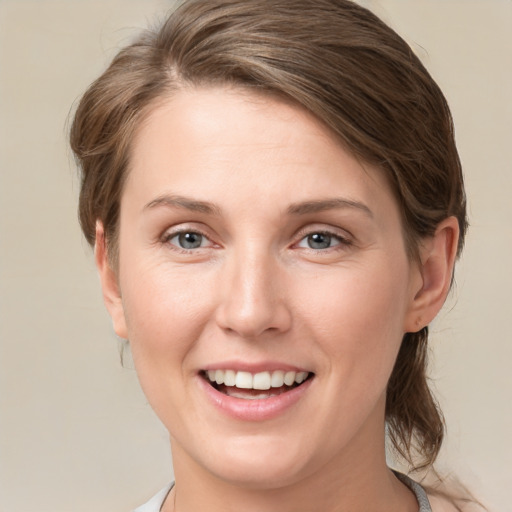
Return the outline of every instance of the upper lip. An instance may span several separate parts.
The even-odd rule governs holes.
[[[306,372],[311,373],[311,371],[303,367],[276,361],[263,361],[254,363],[239,361],[228,360],[224,361],[221,361],[209,364],[200,369],[205,371],[212,370],[224,370],[245,371],[254,374],[266,371],[274,371],[281,370],[285,371]]]

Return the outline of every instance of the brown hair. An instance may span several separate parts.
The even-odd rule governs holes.
[[[110,255],[117,255],[117,232],[120,200],[129,162],[131,141],[138,126],[159,100],[167,98],[178,88],[188,86],[230,85],[286,98],[307,109],[328,126],[346,148],[362,160],[378,165],[391,182],[401,209],[405,238],[411,259],[416,257],[420,240],[433,234],[440,221],[452,215],[457,217],[460,229],[459,253],[467,226],[462,171],[455,144],[451,114],[443,94],[408,45],[392,30],[369,11],[347,0],[191,0],[183,3],[159,29],[146,32],[116,56],[110,66],[89,88],[79,104],[71,130],[71,145],[81,168],[80,221],[88,243],[95,244],[95,220],[102,220]],[[405,334],[388,386],[386,412],[389,436],[397,451],[415,468],[428,466],[436,459],[443,437],[445,423],[429,388],[426,375],[428,329],[417,332]]]

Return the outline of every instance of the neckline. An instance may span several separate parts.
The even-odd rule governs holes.
[[[419,509],[418,512],[432,512],[431,506],[428,497],[424,488],[418,483],[406,475],[394,470],[392,470],[396,477],[410,489],[414,494],[416,498],[419,505]]]
[[[395,470],[392,470],[395,476],[411,490],[415,496],[419,506],[418,512],[432,512],[431,506],[424,488],[419,484],[406,475]],[[170,485],[161,490],[148,502],[144,506],[137,509],[133,512],[143,512],[143,510],[152,510],[160,512],[163,505],[169,494],[175,486],[175,482],[172,482]]]

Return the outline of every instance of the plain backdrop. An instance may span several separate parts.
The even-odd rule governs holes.
[[[167,435],[139,390],[134,370],[120,365],[118,344],[103,306],[91,252],[82,239],[76,216],[77,184],[74,164],[66,144],[68,111],[88,84],[102,71],[118,49],[142,27],[162,16],[172,3],[159,0],[0,0],[0,510],[4,512],[126,512],[143,502],[173,477]],[[512,2],[508,0],[368,0],[363,3],[376,11],[411,44],[446,94],[455,118],[458,144],[465,171],[471,224],[465,253],[457,269],[457,284],[447,305],[433,328],[432,378],[447,419],[448,435],[439,469],[456,473],[494,511],[512,511],[510,488],[512,484],[512,341],[509,327],[512,319],[512,202],[509,195],[512,188]]]

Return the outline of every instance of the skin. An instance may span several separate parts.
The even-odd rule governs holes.
[[[457,220],[446,218],[432,238],[422,243],[420,262],[408,261],[398,207],[384,175],[379,170],[357,160],[341,146],[321,123],[300,108],[266,97],[227,88],[183,90],[155,107],[133,141],[130,170],[121,201],[118,271],[109,266],[101,222],[97,226],[96,256],[106,304],[119,337],[129,339],[137,372],[146,397],[170,433],[176,484],[162,510],[188,512],[201,509],[259,511],[415,511],[419,508],[411,492],[396,479],[386,466],[384,443],[385,390],[404,333],[417,330],[431,321],[444,302],[450,283],[457,240]],[[205,395],[199,374],[206,366],[228,360],[248,364],[285,363],[314,373],[314,377],[298,402],[270,420],[244,421],[224,414]],[[198,233],[200,246],[189,250],[180,247],[179,233]],[[314,234],[330,233],[326,247],[310,246]]]

